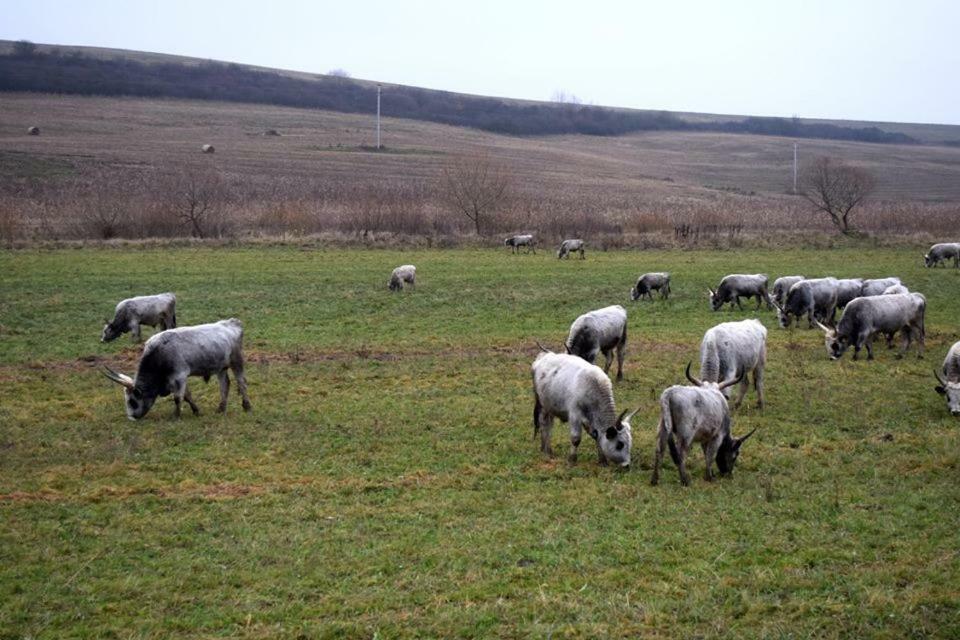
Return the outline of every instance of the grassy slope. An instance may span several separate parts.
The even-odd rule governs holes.
[[[819,254],[748,252],[608,253],[559,263],[550,255],[512,257],[498,252],[320,252],[279,249],[95,250],[0,254],[4,296],[0,297],[0,625],[5,637],[191,637],[638,636],[955,636],[960,633],[957,486],[960,434],[933,387],[930,370],[957,336],[957,271],[921,269],[914,251],[838,251]],[[728,271],[814,272],[819,274],[897,275],[929,296],[928,359],[896,361],[882,348],[875,362],[827,361],[818,332],[776,330],[770,312],[760,314],[770,331],[767,410],[745,406],[735,416],[735,432],[759,426],[733,479],[682,489],[671,466],[661,487],[648,487],[659,391],[679,380],[706,327],[754,313],[708,312],[703,289]],[[653,268],[673,271],[676,295],[668,302],[629,304],[631,341],[626,381],[615,388],[619,406],[636,406],[634,469],[626,474],[597,466],[587,446],[578,465],[541,459],[531,438],[528,368],[535,338],[558,346],[572,317],[588,308],[625,300],[632,277]],[[124,419],[119,391],[96,373],[90,355],[130,370],[137,351],[125,340],[99,345],[99,321],[120,297],[153,289],[158,281],[178,293],[181,323],[195,323],[233,314],[245,319],[253,414],[243,415],[234,395],[227,416],[214,415],[216,384],[192,383],[204,415],[171,422],[169,400],[136,425]],[[384,285],[390,267],[415,262],[421,278],[417,292],[391,296]],[[553,442],[564,451],[564,427],[558,426]],[[695,455],[691,473],[702,473],[702,459]]]

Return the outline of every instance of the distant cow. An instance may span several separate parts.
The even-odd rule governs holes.
[[[504,240],[504,245],[511,247],[511,253],[517,253],[520,247],[526,247],[528,254],[531,250],[535,255],[535,243],[534,236],[530,234],[526,234],[524,235],[515,235]]]
[[[925,267],[934,267],[941,263],[945,264],[947,260],[953,259],[955,268],[960,268],[960,243],[940,243],[932,245],[928,253],[923,255]]]
[[[623,365],[624,351],[627,339],[627,312],[621,305],[614,305],[583,314],[572,323],[565,345],[568,353],[580,357],[593,365],[598,354],[602,352],[606,360],[604,372],[608,374],[613,358],[613,351],[616,350],[618,368],[617,373],[617,380],[623,380]]]
[[[769,308],[773,308],[767,292],[768,276],[764,274],[731,274],[722,279],[716,291],[708,288],[711,306],[714,311],[718,311],[725,303],[731,303],[731,308],[734,303],[742,310],[742,306],[740,302],[740,297],[756,297],[758,310],[764,300]]]
[[[202,153],[208,154],[212,154],[216,151],[215,150],[214,146],[210,144],[204,144],[201,148]]]
[[[388,285],[389,290],[394,291],[399,291],[403,289],[404,283],[410,284],[411,289],[415,289],[416,269],[415,265],[403,265],[393,269]]]
[[[30,126],[27,130],[28,135],[35,136],[36,136],[40,135],[40,131],[39,127],[35,126]]]
[[[164,293],[159,295],[139,296],[123,300],[116,305],[113,320],[106,320],[101,337],[101,342],[109,342],[117,338],[124,333],[131,332],[134,341],[139,341],[141,337],[141,325],[155,327],[160,326],[162,331],[177,327],[176,314],[176,296],[172,293]]]
[[[571,253],[575,253],[579,252],[581,260],[585,258],[585,242],[581,239],[567,239],[562,242],[558,250],[557,255],[558,259],[565,257],[569,258]]]
[[[652,291],[656,290],[660,292],[660,297],[664,299],[668,299],[670,292],[670,274],[666,272],[654,272],[644,274],[640,276],[631,291],[631,299],[635,301],[644,296],[652,300]]]
[[[903,356],[915,337],[918,342],[918,357],[922,357],[925,339],[924,321],[926,300],[922,293],[883,295],[858,298],[850,302],[844,311],[835,329],[817,323],[825,334],[825,344],[829,357],[833,360],[839,359],[848,347],[854,346],[854,360],[858,359],[861,347],[866,346],[869,361],[873,359],[872,348],[873,335],[880,333],[890,336],[900,330],[904,341],[898,358]]]
[[[657,445],[651,484],[657,485],[664,452],[669,448],[671,457],[678,468],[682,485],[689,485],[691,480],[685,465],[687,455],[694,442],[701,443],[705,456],[705,479],[711,482],[714,478],[712,467],[715,460],[721,475],[731,475],[742,445],[754,431],[739,439],[732,437],[730,411],[722,390],[739,383],[742,377],[720,383],[701,381],[691,376],[689,363],[685,373],[693,386],[674,385],[664,391],[660,399],[661,414],[658,429]]]
[[[788,328],[795,317],[798,322],[801,316],[806,315],[808,320],[809,328],[813,328],[815,318],[825,323],[833,323],[837,300],[837,289],[838,281],[834,278],[818,278],[803,280],[795,284],[789,289],[784,305],[777,308],[779,324],[781,328]]]
[[[772,289],[772,298],[775,304],[782,307],[786,301],[787,293],[793,285],[805,279],[803,275],[797,275],[793,276],[785,276],[775,279]]]
[[[245,412],[251,409],[244,372],[242,345],[243,330],[240,320],[233,318],[214,323],[173,329],[156,334],[145,343],[135,379],[105,367],[105,376],[124,387],[126,414],[133,421],[146,415],[158,397],[173,395],[176,419],[180,417],[182,400],[186,400],[194,414],[199,414],[199,409],[193,401],[187,385],[187,378],[191,376],[203,377],[205,381],[216,374],[220,384],[220,401],[218,412],[225,412],[229,387],[228,369],[232,368]]]
[[[534,435],[540,434],[540,447],[543,454],[552,455],[551,432],[555,416],[569,423],[571,446],[569,460],[575,463],[583,429],[596,441],[599,462],[606,465],[608,461],[623,467],[629,466],[632,443],[630,420],[635,413],[616,413],[611,382],[601,369],[576,356],[546,352],[538,356],[531,368],[535,405],[533,413]]]
[[[960,417],[960,342],[956,342],[952,346],[945,358],[940,371],[933,370],[939,384],[934,390],[946,398],[948,408],[952,415]]]

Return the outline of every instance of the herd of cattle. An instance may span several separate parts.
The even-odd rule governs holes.
[[[632,442],[630,419],[637,411],[616,413],[609,370],[616,355],[618,381],[623,378],[624,352],[627,340],[627,311],[619,304],[584,313],[573,322],[564,345],[565,353],[555,353],[543,347],[532,365],[534,437],[539,433],[541,452],[552,456],[551,431],[555,417],[569,424],[571,444],[569,459],[574,462],[584,429],[595,442],[600,464],[630,465]],[[824,333],[828,356],[835,361],[852,345],[856,360],[863,346],[872,360],[872,339],[881,333],[891,348],[897,331],[902,337],[901,358],[915,338],[919,357],[923,357],[926,299],[922,294],[909,291],[898,278],[868,279],[806,278],[800,275],[777,278],[769,294],[766,274],[734,274],[723,277],[716,290],[709,289],[710,307],[716,312],[726,304],[742,309],[741,298],[756,298],[758,308],[776,309],[780,328],[786,328],[806,315],[809,327],[818,326]],[[664,451],[668,450],[685,486],[691,482],[684,463],[693,443],[700,443],[706,459],[705,479],[712,480],[714,462],[721,474],[731,474],[741,447],[754,431],[736,439],[732,434],[731,408],[739,408],[752,380],[760,409],[764,406],[763,374],[766,363],[767,330],[758,319],[719,323],[706,332],[700,345],[700,378],[693,376],[688,363],[685,374],[691,385],[672,385],[661,394],[657,443],[652,483],[657,484]],[[176,296],[166,293],[122,300],[103,328],[101,341],[108,342],[129,331],[138,341],[142,324],[162,329],[146,341],[134,379],[105,366],[105,376],[123,387],[127,417],[136,420],[146,415],[158,397],[173,396],[177,418],[184,399],[195,414],[200,413],[187,387],[187,377],[218,378],[220,387],[219,413],[225,411],[230,383],[227,371],[232,369],[245,411],[251,410],[244,373],[241,321],[233,318],[203,325],[176,327]],[[936,391],[945,397],[951,414],[960,416],[960,344],[954,343],[936,374]],[[630,293],[634,301],[658,291],[662,299],[670,295],[670,273],[658,272],[640,275]],[[960,269],[960,243],[935,244],[924,256],[924,265],[931,268],[950,259]],[[392,292],[415,286],[416,267],[404,264],[392,271],[388,285]],[[557,258],[579,252],[583,259],[585,242],[575,239],[562,242]],[[516,252],[520,246],[535,252],[533,235],[508,237],[505,244]],[[593,364],[602,352],[606,361],[603,369]],[[730,402],[731,388],[740,387],[736,399]],[[839,322],[835,322],[836,310],[842,310]]]

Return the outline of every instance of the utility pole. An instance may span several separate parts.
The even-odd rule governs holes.
[[[798,145],[795,141],[794,146],[793,171],[793,194],[796,195],[798,191],[798,186],[797,182],[798,178]]]
[[[377,131],[377,142],[376,147],[378,151],[381,149],[381,128],[380,123],[381,101],[381,86],[379,83],[377,86],[377,119],[376,123]]]

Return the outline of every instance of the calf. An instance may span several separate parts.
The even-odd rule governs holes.
[[[758,407],[762,409],[764,405],[764,394],[763,379],[766,357],[766,346],[767,330],[759,320],[751,319],[738,322],[722,323],[713,327],[706,332],[700,346],[701,365],[700,372],[701,377],[705,382],[718,383],[736,377],[741,379],[739,396],[734,404],[734,408],[739,407],[747,391],[749,384],[748,374],[752,373],[754,386],[758,399]],[[725,398],[729,398],[729,389],[725,387],[722,392]]]
[[[960,243],[940,243],[932,245],[928,253],[923,255],[925,267],[934,267],[941,263],[946,266],[946,260],[953,259],[955,268],[960,268]]]
[[[404,283],[408,283],[412,289],[415,289],[416,269],[415,265],[403,265],[393,269],[388,285],[389,290],[394,291],[402,291]]]
[[[162,330],[176,328],[176,297],[172,292],[163,294],[135,297],[123,300],[116,305],[113,320],[105,320],[105,325],[102,331],[101,342],[110,342],[126,332],[131,332],[134,341],[139,341],[141,337],[141,324],[153,327],[160,326]]]
[[[631,298],[634,302],[645,295],[652,302],[652,291],[658,290],[662,299],[668,299],[670,292],[670,274],[666,272],[654,272],[644,274],[639,278],[631,291]]]
[[[863,280],[860,297],[880,296],[889,287],[894,285],[901,284],[900,278],[894,277],[888,277],[879,279],[871,279]]]
[[[731,475],[743,443],[753,434],[755,430],[740,438],[733,438],[731,434],[731,420],[728,404],[722,392],[725,388],[739,383],[742,377],[721,383],[701,381],[691,376],[689,363],[685,373],[693,386],[674,385],[664,391],[660,399],[661,415],[658,427],[658,438],[651,485],[657,485],[664,452],[668,447],[671,456],[679,471],[681,483],[685,486],[690,485],[690,477],[686,469],[685,462],[691,446],[694,442],[700,443],[706,459],[705,480],[713,481],[712,465],[715,460],[721,475]]]
[[[801,316],[806,315],[808,320],[809,328],[814,328],[814,317],[824,322],[833,322],[837,301],[837,280],[833,278],[805,279],[793,285],[790,289],[783,307],[777,307],[778,317],[780,327],[785,329],[790,326],[794,317],[798,322]]]
[[[910,293],[908,288],[901,284],[896,284],[886,288],[881,295],[886,295],[905,294]]]
[[[535,241],[533,235],[527,234],[525,235],[517,235],[507,238],[504,242],[505,245],[511,247],[512,253],[517,253],[520,247],[527,247],[527,254],[532,250],[535,255]]]
[[[946,398],[949,411],[954,416],[960,416],[960,341],[953,344],[946,356],[940,370],[934,369],[934,373],[939,385],[935,387],[935,391]]]
[[[546,352],[539,355],[531,367],[535,404],[533,413],[534,437],[539,433],[541,452],[552,456],[551,432],[555,416],[569,424],[571,444],[569,460],[575,463],[583,429],[595,440],[599,463],[604,464],[611,462],[622,467],[629,467],[632,442],[630,420],[636,411],[629,414],[625,411],[617,415],[610,380],[600,368],[572,355]]]
[[[742,310],[742,306],[740,302],[740,297],[756,297],[758,310],[763,301],[766,301],[768,308],[773,308],[767,292],[768,276],[764,274],[731,274],[722,279],[716,291],[708,288],[711,306],[714,311],[718,311],[725,303],[731,303],[731,308],[734,303]]]
[[[866,346],[869,361],[873,359],[872,348],[872,337],[877,333],[892,334],[901,331],[903,342],[899,357],[903,356],[915,336],[918,341],[918,357],[922,359],[925,337],[924,320],[926,300],[922,294],[912,293],[863,297],[853,300],[845,309],[835,330],[818,323],[825,334],[825,344],[829,357],[833,360],[839,359],[851,344],[855,350],[853,357],[855,361],[862,346]]]
[[[206,382],[213,374],[219,378],[221,396],[218,412],[225,412],[229,387],[228,368],[233,370],[245,412],[251,409],[244,372],[242,348],[243,329],[240,320],[231,318],[214,323],[171,329],[152,336],[145,344],[135,379],[105,367],[105,376],[124,387],[125,403],[128,418],[135,421],[146,415],[157,398],[172,394],[175,404],[174,417],[180,418],[182,401],[186,400],[194,414],[199,414],[199,409],[193,401],[187,385],[187,377],[192,376],[203,377]]]
[[[794,276],[784,276],[776,279],[772,288],[772,298],[775,305],[781,306],[785,303],[788,292],[793,285],[805,279],[801,274]]]
[[[593,365],[600,351],[604,354],[606,361],[604,371],[608,373],[613,359],[612,352],[616,350],[618,368],[617,373],[617,380],[623,380],[622,366],[627,338],[627,312],[621,305],[614,305],[580,315],[572,324],[565,345],[568,354],[578,356]]]
[[[585,258],[585,242],[581,239],[567,239],[562,242],[559,248],[557,255],[558,259],[565,257],[569,258],[571,253],[575,253],[579,252],[581,260]]]

